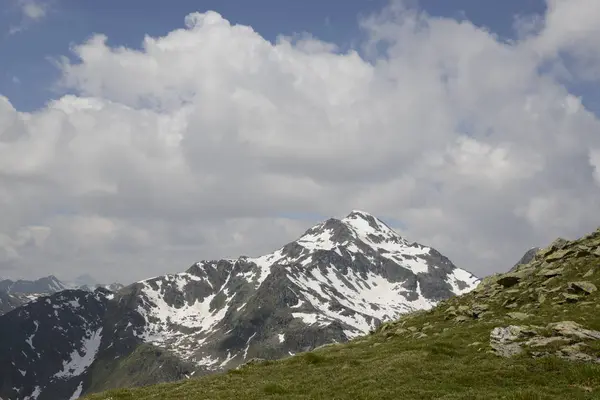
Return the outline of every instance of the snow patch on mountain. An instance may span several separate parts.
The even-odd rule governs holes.
[[[25,396],[23,400],[37,400],[37,398],[41,395],[42,391],[42,389],[38,386],[36,386],[34,390],[29,396]]]
[[[447,281],[452,287],[453,291],[456,295],[461,295],[467,293],[473,289],[479,283],[480,279],[476,277],[472,274],[462,269],[457,268],[452,271]]]
[[[83,382],[80,382],[78,386],[73,394],[70,398],[69,400],[78,400],[81,395],[83,388]]]
[[[79,347],[72,352],[68,360],[63,361],[63,369],[55,374],[54,377],[64,379],[68,379],[83,374],[94,361],[101,344],[101,338],[102,328],[97,329],[99,330],[93,331],[88,330]]]

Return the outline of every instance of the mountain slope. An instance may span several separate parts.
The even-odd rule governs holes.
[[[191,376],[205,375],[233,368],[253,358],[278,359],[334,342],[344,342],[375,329],[384,322],[411,311],[431,308],[439,301],[474,288],[479,279],[453,265],[448,259],[432,248],[406,241],[378,219],[364,212],[354,211],[342,220],[330,219],[310,229],[301,237],[270,254],[258,258],[242,257],[236,260],[200,261],[182,273],[156,277],[136,283],[114,293],[100,290],[88,295],[97,297],[97,307],[72,307],[74,297],[83,296],[82,291],[64,291],[62,296],[42,298],[27,306],[41,309],[39,314],[22,313],[20,308],[0,318],[0,325],[8,324],[16,331],[24,319],[65,330],[65,317],[50,312],[56,308],[69,309],[68,315],[79,316],[82,321],[96,321],[94,328],[103,327],[94,353],[81,349],[80,356],[92,361],[80,374],[59,381],[36,370],[19,383],[23,393],[41,400],[76,397],[81,394],[110,388],[175,380]],[[52,356],[60,364],[40,366],[45,371],[54,371],[63,363],[71,363],[74,358],[71,346],[63,344],[65,350]],[[0,341],[0,351],[7,365],[19,358],[19,347],[7,347]],[[36,358],[31,356],[5,370],[16,377],[27,362],[34,363]],[[34,336],[44,342],[67,340],[42,330]],[[15,390],[5,385],[0,391],[0,398],[12,398]],[[25,346],[26,336],[15,339]]]
[[[521,264],[512,272],[487,277],[472,292],[440,302],[435,308],[410,313],[393,322],[384,323],[372,334],[356,338],[348,343],[329,345],[319,349],[277,361],[257,361],[225,374],[136,389],[123,389],[90,396],[88,400],[179,399],[184,392],[186,399],[258,399],[269,398],[292,399],[374,399],[391,398],[414,399],[600,399],[600,307],[598,287],[600,283],[600,229],[592,234],[574,241],[558,241],[537,252],[528,264]]]
[[[91,292],[67,290],[47,297],[39,298],[0,317],[0,386],[0,399],[22,399],[29,395],[31,399],[58,398],[65,393],[76,393],[86,371],[94,360],[99,348],[103,330],[102,321],[108,300],[106,292]],[[43,396],[39,396],[44,388]]]
[[[2,291],[0,291],[0,315],[2,315],[36,298],[36,297],[31,298],[26,295],[13,294]]]

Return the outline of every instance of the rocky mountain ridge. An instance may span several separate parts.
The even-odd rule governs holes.
[[[533,357],[553,356],[569,360],[600,363],[600,320],[594,317],[600,308],[598,300],[598,286],[600,282],[600,228],[593,233],[572,241],[559,238],[545,248],[533,248],[507,273],[489,276],[483,279],[475,289],[466,295],[442,302],[431,312],[457,324],[475,323],[488,334],[487,341],[474,341],[472,345],[502,357],[510,357],[518,355],[529,355]],[[419,318],[419,313],[383,327],[386,332],[402,335],[409,332],[405,326],[412,317]],[[413,330],[415,336],[423,332],[422,326]]]
[[[117,291],[125,286],[119,283],[105,284],[81,285],[77,283],[62,281],[52,275],[34,280],[18,280],[14,281],[9,279],[0,280],[0,315],[4,314],[12,310],[38,298],[69,289],[78,289],[88,291],[93,291],[98,288],[102,287],[112,291]]]
[[[69,290],[39,299],[0,318],[0,324],[9,326],[7,332],[15,331],[20,326],[28,326],[24,335],[0,345],[1,377],[10,376],[0,388],[0,398],[7,399],[24,396],[41,400],[76,398],[81,394],[113,387],[153,383],[212,373],[236,367],[253,358],[279,359],[332,342],[344,342],[375,329],[382,323],[414,310],[429,309],[439,301],[473,289],[479,280],[471,274],[454,266],[448,259],[430,247],[408,242],[375,217],[360,211],[354,211],[342,220],[330,219],[310,229],[300,238],[265,256],[197,262],[185,272],[152,278],[136,283],[114,293],[104,289],[89,292]],[[42,348],[51,341],[60,344],[54,348]],[[51,377],[46,371],[56,371]]]

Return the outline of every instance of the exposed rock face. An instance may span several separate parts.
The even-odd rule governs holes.
[[[530,326],[518,326],[512,325],[505,327],[498,327],[493,329],[490,334],[490,345],[495,352],[500,356],[505,357],[509,357],[523,353],[527,349],[534,350],[533,354],[537,356],[542,356],[553,355],[574,361],[583,361],[600,363],[600,357],[596,357],[586,353],[583,349],[587,346],[584,340],[591,341],[595,341],[600,340],[600,331],[595,331],[583,328],[582,326],[572,321],[563,321],[549,324],[545,327],[552,332],[552,336],[544,336],[540,334],[540,327]],[[535,348],[543,347],[555,342],[563,343],[563,346],[554,352],[535,351]]]
[[[529,331],[526,327],[512,325],[505,327],[498,327],[493,329],[490,334],[490,345],[495,352],[504,357],[509,357],[520,354],[524,351],[518,341],[520,339],[530,336]]]
[[[472,274],[457,268],[445,257],[432,248],[407,241],[378,219],[364,212],[354,211],[342,220],[330,219],[310,229],[299,239],[270,254],[258,258],[242,257],[236,260],[201,261],[190,267],[186,272],[144,280],[113,293],[106,291],[95,292],[97,307],[72,309],[73,318],[82,312],[82,320],[97,322],[74,338],[49,336],[48,329],[72,329],[64,324],[71,318],[51,313],[54,307],[67,307],[71,300],[53,296],[39,316],[20,314],[16,310],[0,318],[0,326],[9,315],[15,330],[23,317],[40,325],[34,340],[45,342],[67,340],[77,343],[95,332],[99,342],[96,352],[82,351],[81,357],[91,360],[87,368],[77,368],[79,374],[60,380],[40,372],[24,376],[18,384],[25,396],[40,390],[37,400],[70,398],[78,389],[80,394],[101,389],[140,383],[152,368],[143,365],[155,363],[150,356],[155,350],[139,351],[140,345],[159,350],[162,358],[172,355],[168,375],[153,375],[156,382],[230,369],[254,359],[276,359],[334,342],[343,342],[374,329],[382,323],[414,310],[429,309],[439,301],[472,290],[479,281]],[[65,343],[65,350],[53,355],[54,364],[44,366],[44,371],[59,370],[76,358]],[[0,350],[5,352],[6,372],[18,378],[18,365],[10,362],[20,356],[0,342]],[[15,394],[10,384],[0,388],[0,398],[10,398]],[[26,337],[17,335],[14,340],[26,347]],[[40,299],[26,307],[39,307],[45,299]],[[131,372],[131,357],[137,360],[135,372]],[[35,356],[30,355],[26,362],[34,362]],[[473,313],[481,313],[484,309],[474,309]]]
[[[537,250],[533,255],[528,254],[508,273],[484,279],[473,292],[473,296],[492,304],[500,304],[504,310],[514,310],[503,314],[510,319],[520,321],[535,319],[536,314],[523,311],[539,309],[550,303],[552,311],[548,313],[546,318],[552,318],[569,312],[567,305],[592,307],[597,304],[597,284],[581,278],[595,278],[595,269],[588,266],[598,262],[596,254],[600,248],[600,230],[578,240],[570,241],[559,238],[546,248]],[[508,357],[528,351],[535,356],[553,355],[575,361],[600,362],[600,358],[592,351],[588,350],[590,344],[600,339],[600,331],[586,329],[581,323],[566,320],[548,323],[544,327],[531,325],[512,325],[495,327],[490,334],[490,346],[497,355]],[[451,315],[455,312],[450,308],[445,312]],[[496,314],[496,319],[500,318],[502,314]]]

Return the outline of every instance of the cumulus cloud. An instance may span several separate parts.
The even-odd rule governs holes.
[[[599,16],[600,12],[600,3],[594,0],[547,0],[548,9],[545,18],[534,17],[525,21],[528,28],[524,31],[528,37],[525,45],[534,51],[544,60],[549,63],[566,78],[593,81],[600,81],[600,73],[597,67],[600,62],[600,49],[597,43],[600,36]],[[566,63],[568,68],[563,68]]]
[[[72,94],[57,98],[45,108],[32,113],[18,112],[5,97],[0,99],[0,204],[6,215],[0,222],[0,274],[31,276],[53,273],[66,277],[88,272],[124,281],[180,270],[199,259],[263,254],[293,239],[318,219],[297,220],[293,215],[342,216],[356,207],[403,224],[400,230],[408,239],[434,246],[460,266],[482,275],[509,268],[530,246],[546,244],[557,236],[575,237],[599,226],[600,188],[599,177],[600,121],[554,75],[541,68],[550,58],[571,50],[573,63],[564,66],[580,79],[590,79],[579,67],[599,61],[587,53],[599,12],[578,13],[573,2],[552,0],[540,23],[509,44],[466,21],[433,17],[398,2],[361,22],[367,38],[361,51],[339,52],[334,45],[309,36],[268,41],[250,27],[232,24],[215,12],[188,14],[184,27],[161,37],[146,37],[139,49],[109,46],[104,34],[72,47],[75,62],[63,57],[58,63],[62,73],[60,84]],[[43,234],[24,236],[33,227]]]

